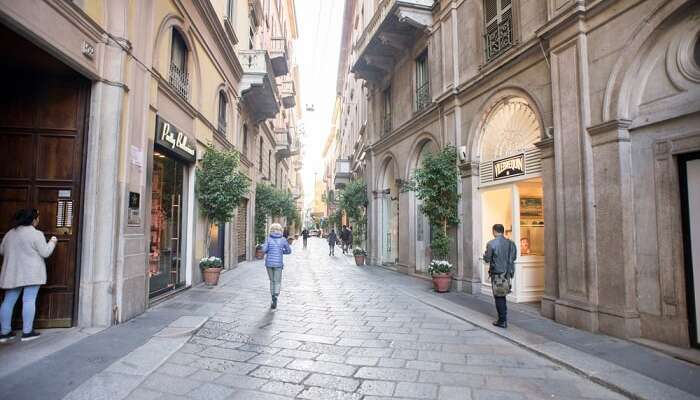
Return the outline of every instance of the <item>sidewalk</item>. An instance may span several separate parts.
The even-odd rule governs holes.
[[[663,390],[663,384],[683,392],[677,393],[680,397],[685,393],[700,398],[700,366],[673,357],[633,342],[580,330],[562,325],[541,316],[527,306],[509,304],[509,329],[503,330],[492,326],[491,321],[496,317],[492,298],[486,295],[451,292],[443,294],[435,293],[425,279],[397,273],[381,267],[367,267],[368,272],[388,281],[389,275],[392,286],[419,300],[440,310],[481,327],[582,374],[597,382],[634,398],[663,399],[673,398],[672,394]]]
[[[121,360],[138,357],[138,365],[141,369],[148,365],[155,368],[180,347],[194,331],[219,309],[233,294],[227,291],[225,283],[235,278],[240,273],[238,268],[222,274],[220,286],[211,289],[201,286],[194,287],[164,301],[137,317],[122,324],[101,330],[82,330],[78,328],[44,331],[40,340],[24,343],[16,342],[0,346],[0,391],[2,398],[15,399],[59,399],[101,374],[118,372],[113,367]],[[105,392],[115,388],[105,387]],[[128,382],[124,382],[124,387],[128,387]],[[144,357],[143,350],[148,350]]]

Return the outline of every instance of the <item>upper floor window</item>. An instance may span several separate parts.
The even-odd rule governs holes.
[[[242,134],[242,150],[243,154],[247,157],[248,155],[248,138],[247,125],[243,123]]]
[[[416,110],[420,111],[426,108],[430,103],[429,73],[428,58],[428,51],[426,50],[415,60],[416,70],[415,80],[416,84],[416,93],[415,97],[416,101]]]
[[[227,0],[226,16],[229,21],[233,21],[235,6],[235,0]]]
[[[219,99],[218,122],[218,130],[220,133],[225,135],[227,126],[227,116],[226,109],[227,111],[228,102],[227,98],[224,92],[220,90],[219,95]]]
[[[264,139],[260,138],[259,149],[259,158],[258,167],[259,173],[262,173],[263,163],[263,140]]]
[[[177,29],[173,28],[172,33],[171,56],[170,71],[170,75],[169,79],[170,83],[178,94],[187,99],[189,98],[190,85],[188,72],[187,69],[187,61],[188,51],[186,43],[182,35]]]
[[[267,175],[268,179],[272,179],[271,168],[272,150],[268,150],[268,168]]]
[[[391,87],[389,87],[384,90],[383,95],[383,132],[386,136],[391,130],[392,109],[391,108]]]
[[[484,0],[485,29],[486,55],[486,60],[490,61],[503,53],[511,47],[513,42],[512,0]]]

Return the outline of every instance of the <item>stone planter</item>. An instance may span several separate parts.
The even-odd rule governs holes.
[[[433,274],[432,279],[435,291],[441,293],[447,292],[450,290],[451,282],[451,274],[446,273],[444,274]]]
[[[356,265],[359,266],[361,266],[365,264],[365,256],[363,255],[355,255],[354,257]]]
[[[214,286],[218,284],[219,279],[221,272],[224,268],[202,268],[202,274],[204,282],[209,286]]]

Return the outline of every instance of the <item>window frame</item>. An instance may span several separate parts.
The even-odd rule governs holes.
[[[218,106],[219,108],[217,117],[218,123],[217,128],[218,132],[225,136],[227,131],[228,123],[228,111],[228,98],[223,90],[219,90]]]
[[[424,48],[414,60],[414,108],[414,112],[420,112],[426,109],[431,102],[430,95],[430,77],[429,54],[428,48]],[[421,101],[421,90],[428,92],[422,95],[426,97],[425,101]]]
[[[498,59],[507,53],[519,43],[518,37],[517,19],[518,14],[517,12],[518,8],[516,2],[519,0],[482,0],[483,22],[483,41],[484,47],[483,56],[486,64]],[[500,31],[500,26],[504,23],[502,16],[510,11],[510,42],[507,47],[501,49],[493,55],[489,56],[489,41],[488,37],[489,33],[488,29],[490,24],[496,23],[496,31]],[[490,1],[496,2],[496,15],[489,20],[486,20],[486,4]],[[502,7],[503,1],[511,1],[507,7]]]

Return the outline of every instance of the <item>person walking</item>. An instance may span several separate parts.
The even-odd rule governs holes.
[[[494,224],[492,230],[494,239],[488,242],[483,258],[485,262],[489,263],[489,268],[488,273],[490,277],[492,285],[492,290],[498,315],[498,319],[492,325],[502,328],[507,328],[507,305],[506,298],[507,294],[511,292],[511,280],[514,276],[515,269],[514,265],[517,255],[517,249],[514,242],[504,237],[504,226],[501,224]]]
[[[334,253],[335,247],[338,241],[338,238],[336,234],[334,229],[332,229],[327,239],[329,247],[329,256],[334,256]]]
[[[343,254],[347,254],[348,248],[349,231],[346,225],[343,225],[340,234],[340,239],[341,243],[342,251]]]
[[[263,245],[262,250],[266,255],[265,260],[265,264],[270,282],[270,291],[272,300],[271,305],[271,309],[276,309],[278,297],[280,293],[282,276],[282,271],[284,266],[283,257],[285,255],[291,254],[291,248],[286,240],[283,236],[283,230],[280,224],[274,222],[270,227],[270,234]]]
[[[39,223],[39,212],[35,209],[24,209],[18,211],[15,215],[9,229],[0,244],[0,253],[3,257],[2,271],[0,273],[0,288],[5,289],[5,295],[0,310],[0,344],[15,338],[11,328],[13,310],[21,292],[23,301],[22,310],[23,325],[21,341],[29,341],[37,338],[41,335],[33,330],[36,307],[36,300],[40,286],[46,283],[47,277],[45,261],[53,252],[58,239],[54,236],[47,242],[42,232],[36,229]]]
[[[306,249],[307,247],[309,235],[309,233],[308,229],[304,228],[302,231],[303,244],[303,248]]]

